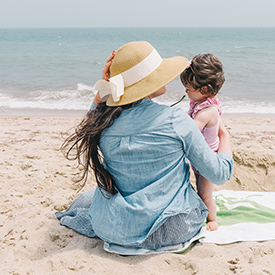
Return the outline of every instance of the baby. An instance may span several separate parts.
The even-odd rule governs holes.
[[[206,141],[215,152],[218,152],[219,146],[219,139],[218,135],[221,111],[221,104],[216,96],[225,81],[222,63],[220,61],[214,54],[201,54],[196,56],[190,61],[189,65],[180,76],[182,82],[186,89],[186,92],[190,100],[190,107],[188,113],[196,123],[204,136]],[[208,208],[209,212],[207,220],[207,229],[211,231],[219,229],[216,219],[216,205],[212,196],[213,188],[213,184],[197,172],[195,168],[192,166],[195,174],[198,193]]]

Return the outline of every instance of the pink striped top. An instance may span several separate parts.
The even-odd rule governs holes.
[[[215,107],[219,110],[219,115],[221,115],[221,105],[218,99],[219,98],[208,98],[207,100],[201,103],[191,101],[190,103],[190,107],[188,113],[193,119],[194,119],[198,112],[206,108],[211,107]],[[219,141],[218,132],[219,128],[220,116],[218,122],[214,125],[210,127],[204,127],[202,131],[202,133],[206,141],[210,147],[212,149],[216,152],[218,151],[219,147]]]

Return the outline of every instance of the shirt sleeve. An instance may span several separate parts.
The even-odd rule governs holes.
[[[89,110],[90,111],[94,110],[97,106],[94,102],[93,102]]]
[[[225,152],[217,154],[212,150],[206,142],[204,138],[196,124],[183,110],[179,108],[175,108],[174,113],[173,122],[173,126],[178,138],[182,141],[183,145],[183,150],[187,159],[189,160],[199,173],[213,183],[219,185],[223,184],[230,179],[232,174],[233,164],[233,159],[230,154]]]

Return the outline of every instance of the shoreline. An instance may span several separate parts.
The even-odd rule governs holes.
[[[96,186],[93,176],[82,190],[78,193],[79,184],[74,182],[80,171],[76,167],[75,162],[67,160],[60,150],[66,132],[81,121],[82,115],[74,116],[0,116],[1,129],[0,136],[0,149],[1,153],[0,168],[0,274],[130,274],[232,274],[274,274],[275,266],[275,240],[260,242],[243,242],[221,245],[196,243],[192,247],[182,254],[167,253],[145,256],[132,256],[124,257],[103,251],[103,242],[96,238],[88,238],[60,225],[54,215],[55,211],[62,211],[68,208],[71,202],[83,192]],[[224,185],[215,187],[215,191],[222,189],[275,192],[275,131],[274,116],[233,116],[227,117],[223,116],[223,121],[231,136],[231,141],[234,159],[233,177]]]
[[[82,116],[82,117],[87,113],[88,109],[84,110],[74,109],[76,110],[60,109],[44,109],[32,108],[28,109],[22,108],[17,108],[19,109],[14,109],[4,112],[0,110],[0,117],[78,117]],[[250,112],[236,113],[224,113],[223,111],[222,116],[223,118],[234,117],[246,117],[250,118],[251,117],[275,117],[275,113],[254,113]],[[178,107],[183,108],[181,109],[186,110],[179,105]],[[164,103],[159,103],[162,104]]]

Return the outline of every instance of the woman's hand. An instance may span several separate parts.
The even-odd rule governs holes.
[[[116,53],[116,50],[114,50],[110,56],[108,58],[102,71],[102,78],[108,81],[110,77],[110,70],[109,70],[112,63],[114,57]]]
[[[109,70],[111,65],[116,52],[116,50],[114,50],[111,55],[110,55],[106,61],[105,65],[102,71],[102,79],[103,79],[107,81],[109,80],[110,76],[110,70]],[[97,93],[94,99],[94,103],[97,105],[102,102],[103,102],[102,98],[100,97],[99,93]]]

